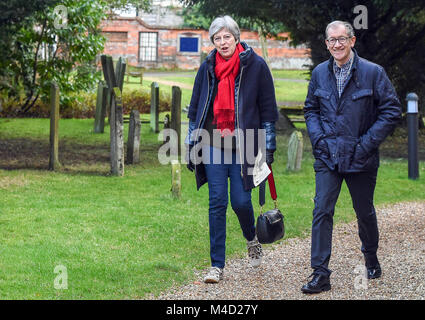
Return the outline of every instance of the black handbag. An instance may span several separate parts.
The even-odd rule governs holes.
[[[259,195],[260,210],[260,214],[257,219],[256,229],[256,233],[258,241],[263,244],[269,244],[274,242],[284,237],[285,232],[284,223],[284,217],[280,210],[277,207],[277,197],[273,173],[271,172],[267,178],[269,185],[271,196],[275,204],[275,209],[270,210],[262,214],[262,209],[265,202],[265,180],[260,184]],[[270,171],[272,167],[269,165]]]

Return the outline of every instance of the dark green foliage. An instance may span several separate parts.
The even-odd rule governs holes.
[[[101,34],[99,27],[101,20],[106,18],[111,8],[121,8],[136,3],[140,8],[147,9],[149,5],[147,0],[48,0],[29,1],[25,0],[0,0],[0,106],[11,98],[15,99],[15,104],[20,103],[20,108],[13,108],[17,113],[9,116],[19,116],[19,113],[26,113],[35,106],[40,99],[45,104],[48,100],[50,84],[53,80],[59,85],[61,104],[68,105],[75,103],[74,99],[80,99],[76,93],[93,90],[101,76],[96,59],[97,55],[102,52],[105,39]],[[66,10],[66,20],[63,9],[57,9],[59,5]]]
[[[377,63],[384,67],[393,83],[404,107],[406,105],[404,101],[407,92],[415,92],[419,95],[421,102],[425,100],[425,44],[425,8],[423,0],[402,0],[398,1],[384,0],[305,0],[301,1],[295,0],[216,0],[212,1],[202,0],[184,0],[185,4],[201,4],[201,10],[211,16],[226,14],[239,18],[253,17],[268,24],[282,23],[291,35],[293,45],[305,43],[311,50],[313,64],[311,68],[330,57],[324,42],[326,25],[333,20],[344,20],[353,23],[358,15],[352,10],[358,5],[363,5],[367,8],[368,18],[368,28],[355,30],[357,41],[355,46],[360,56]]]

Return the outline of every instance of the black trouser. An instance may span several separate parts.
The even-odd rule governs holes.
[[[336,170],[332,171],[321,161],[317,160],[314,166],[316,174],[316,186],[315,207],[313,211],[313,215],[311,247],[311,265],[315,273],[330,275],[331,271],[328,268],[329,261],[331,254],[332,235],[334,210],[341,188],[343,180],[345,180],[352,198],[353,206],[356,213],[358,224],[359,234],[362,244],[361,250],[365,257],[366,267],[372,267],[378,264],[376,253],[378,247],[379,235],[375,210],[373,203],[373,199],[376,182],[377,171],[343,174],[338,173]]]

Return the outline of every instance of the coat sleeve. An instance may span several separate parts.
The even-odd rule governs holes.
[[[189,106],[188,114],[188,118],[192,121],[195,122],[196,120],[197,110],[200,96],[201,92],[203,76],[206,71],[206,65],[207,64],[203,63],[197,73],[195,79],[193,88],[192,95]]]
[[[269,150],[273,151],[276,150],[276,136],[275,123],[273,122],[262,122],[261,127],[265,130],[266,136],[266,149]]]
[[[388,135],[391,134],[401,119],[401,106],[395,90],[390,81],[385,71],[382,67],[379,67],[377,73],[374,83],[374,101],[378,112],[377,119],[373,125],[369,129],[360,139],[360,143],[364,150],[369,154],[376,150]]]
[[[308,132],[313,149],[314,149],[317,144],[319,140],[325,136],[323,129],[321,125],[320,114],[320,104],[317,96],[313,95],[317,87],[316,82],[316,74],[314,70],[312,76],[312,77],[309,83],[307,96],[305,101],[304,108],[304,116],[306,123],[307,130]]]
[[[258,92],[258,103],[260,108],[260,112],[261,122],[276,122],[278,119],[278,113],[275,94],[275,90],[272,76],[270,71],[267,65],[263,59],[261,62],[261,71],[260,76],[258,80],[259,84]]]

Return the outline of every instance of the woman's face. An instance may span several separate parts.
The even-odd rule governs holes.
[[[232,33],[231,33],[225,28],[223,28],[213,36],[213,42],[215,47],[222,57],[227,60],[230,59],[235,51],[237,42],[235,38]]]

